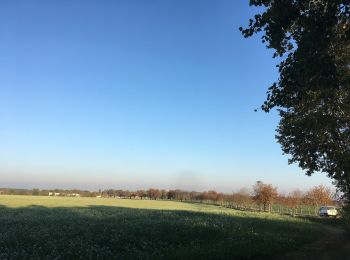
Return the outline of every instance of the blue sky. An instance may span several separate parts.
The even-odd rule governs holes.
[[[329,186],[331,182],[322,173],[308,178],[295,166],[289,166],[274,138],[278,118],[276,113],[253,112],[264,100],[267,87],[278,77],[271,51],[261,44],[259,37],[244,39],[238,30],[257,10],[249,7],[248,1],[169,0],[79,1],[15,1],[0,2],[0,186],[52,188],[123,188],[133,189],[154,187],[203,190],[212,189],[228,192],[244,187],[251,187],[257,179],[274,184],[282,191],[298,188],[305,189],[321,183]]]

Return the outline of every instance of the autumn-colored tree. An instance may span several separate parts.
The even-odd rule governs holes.
[[[182,190],[178,189],[176,190],[175,191],[175,199],[178,200],[182,201],[184,200],[188,200],[190,199],[190,195],[189,192]]]
[[[253,187],[254,195],[254,199],[258,204],[259,205],[263,205],[264,212],[265,211],[271,211],[271,205],[274,199],[278,196],[277,187],[274,187],[270,184],[265,184],[261,181],[257,181],[255,185]]]
[[[295,188],[286,198],[286,202],[288,206],[292,209],[292,214],[295,215],[295,212],[298,206],[299,207],[300,205],[303,197],[303,193],[300,190],[296,189]]]
[[[232,199],[234,203],[235,203],[237,207],[242,208],[247,208],[252,202],[252,197],[251,199],[250,193],[248,189],[242,188],[242,189],[232,195]]]
[[[167,199],[167,191],[163,189],[160,191],[160,199]]]
[[[190,195],[190,200],[194,201],[198,200],[202,200],[200,199],[201,193],[202,192],[191,191],[189,195]]]
[[[211,190],[207,192],[206,193],[206,199],[212,201],[217,201],[218,195],[218,194],[215,190]]]
[[[171,200],[175,199],[175,194],[176,194],[175,190],[169,190],[167,193],[167,197],[170,201]]]
[[[161,194],[161,193],[158,189],[154,189],[152,188],[148,190],[147,191],[147,195],[150,199],[154,199],[155,200],[159,198]]]
[[[144,190],[139,190],[136,192],[137,196],[138,196],[142,199],[146,198],[147,196],[147,192]]]
[[[221,193],[218,193],[215,201],[219,203],[221,204],[219,205],[223,205],[224,204],[225,194]]]
[[[332,203],[332,193],[330,188],[326,187],[323,185],[318,185],[320,186],[316,186],[309,190],[306,195],[307,198],[315,208],[315,214],[317,214],[318,207],[322,205],[328,205]]]

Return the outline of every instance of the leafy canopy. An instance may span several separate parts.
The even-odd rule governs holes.
[[[310,175],[317,171],[326,172],[328,176],[334,179],[337,186],[346,196],[350,202],[350,0],[251,0],[249,5],[263,7],[264,11],[250,19],[248,27],[240,29],[244,37],[249,37],[257,33],[262,33],[262,41],[267,47],[274,50],[274,57],[278,57],[282,60],[279,65],[279,80],[267,89],[267,98],[261,108],[267,112],[274,108],[278,110],[281,119],[277,131],[276,137],[284,152],[291,155],[290,163],[296,163]]]

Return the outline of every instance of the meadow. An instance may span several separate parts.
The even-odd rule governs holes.
[[[306,244],[316,240],[323,231],[324,224],[309,219],[297,218],[275,214],[247,212],[211,205],[196,203],[185,203],[173,201],[116,199],[100,198],[81,198],[1,195],[0,200],[0,259],[234,259],[262,259],[279,258],[288,252],[296,250]]]

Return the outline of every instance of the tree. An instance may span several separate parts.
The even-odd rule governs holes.
[[[162,200],[167,199],[167,191],[163,189],[160,191],[160,197]]]
[[[200,192],[192,191],[191,191],[189,195],[190,196],[190,200],[192,201],[201,200],[201,194]]]
[[[259,205],[263,205],[264,212],[265,211],[271,211],[271,205],[273,201],[277,196],[278,195],[277,190],[277,188],[272,186],[271,184],[265,184],[261,181],[257,181],[253,188],[254,195],[254,199]]]
[[[246,208],[250,205],[252,200],[251,199],[250,193],[248,189],[242,188],[242,189],[232,195],[232,199],[234,203],[235,203],[237,207],[242,208]]]
[[[161,196],[161,192],[157,189],[150,188],[152,189],[147,190],[147,196],[151,199],[157,200]]]
[[[175,191],[175,199],[178,200],[182,201],[184,200],[188,200],[190,199],[190,195],[189,192],[183,190],[177,189]]]
[[[286,198],[287,205],[291,208],[292,208],[292,215],[294,216],[295,214],[295,210],[300,206],[303,196],[302,192],[300,190],[296,189],[292,191]]]
[[[142,199],[143,199],[147,197],[147,192],[144,190],[137,190],[136,192],[137,196],[138,196]]]
[[[174,200],[176,195],[176,194],[175,190],[169,190],[167,193],[167,198],[170,200]]]
[[[332,203],[332,194],[331,189],[322,185],[318,185],[320,186],[316,186],[308,191],[306,195],[306,196],[314,207],[315,207],[315,214],[317,214],[317,209],[318,211],[319,206],[324,205],[328,205]]]
[[[274,49],[274,57],[278,57],[282,60],[279,65],[279,79],[267,90],[267,99],[260,108],[267,112],[276,107],[281,118],[278,126],[276,138],[281,145],[283,152],[290,155],[289,163],[297,163],[309,176],[316,172],[323,172],[333,179],[336,186],[343,194],[344,200],[350,205],[350,65],[350,0],[250,0],[250,6],[264,6],[264,11],[250,19],[248,28],[240,29],[244,37],[249,37],[256,33],[262,32],[262,42],[266,44],[268,48]]]
[[[106,193],[108,197],[115,197],[115,191],[113,189],[109,189],[104,192]]]
[[[40,190],[36,188],[32,190],[32,195],[36,196],[40,195]]]
[[[205,197],[206,195],[206,200],[209,200],[215,202],[218,200],[218,193],[214,190],[209,190],[208,192],[207,190]]]

